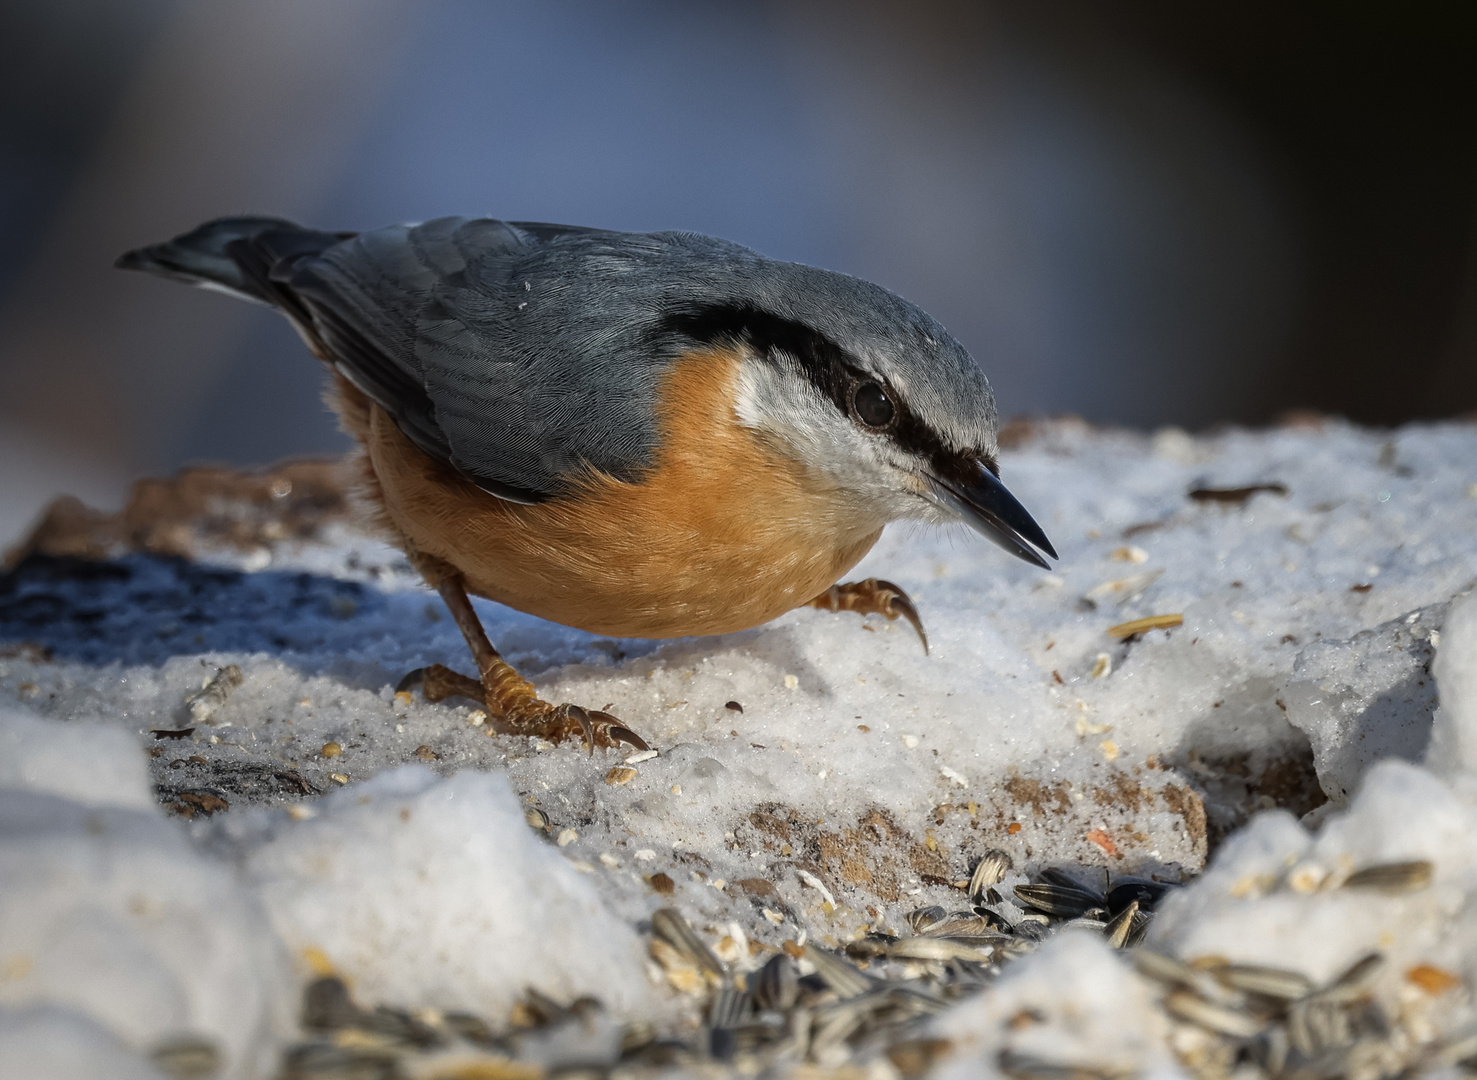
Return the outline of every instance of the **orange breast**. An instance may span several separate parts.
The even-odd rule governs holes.
[[[595,475],[578,495],[531,506],[497,500],[414,447],[380,408],[347,401],[339,409],[364,444],[387,516],[407,549],[440,559],[461,571],[471,592],[537,616],[605,635],[655,638],[728,632],[760,624],[807,601],[834,583],[869,550],[881,534],[881,525],[816,472],[768,447],[738,421],[734,408],[740,358],[728,351],[703,351],[682,359],[664,384],[659,410],[662,440],[655,467],[640,484]]]

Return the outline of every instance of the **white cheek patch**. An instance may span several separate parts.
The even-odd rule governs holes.
[[[740,366],[735,408],[741,423],[781,445],[791,456],[872,506],[878,515],[889,520],[905,517],[931,519],[939,512],[926,498],[926,484],[898,449],[885,440],[862,432],[801,374],[765,360],[747,359]]]

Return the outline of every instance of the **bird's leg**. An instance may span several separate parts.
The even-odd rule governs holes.
[[[903,590],[895,584],[880,579],[870,578],[862,581],[836,584],[804,605],[828,611],[849,611],[861,614],[879,614],[891,621],[901,616],[915,629],[927,655],[928,641],[915,605]]]
[[[623,743],[645,751],[647,744],[612,715],[601,711],[589,711],[572,704],[553,705],[540,699],[535,688],[501,657],[489,640],[471,604],[459,574],[438,575],[437,588],[469,646],[480,673],[480,683],[438,664],[412,673],[400,684],[402,689],[419,683],[428,702],[451,696],[463,696],[484,704],[488,712],[491,733],[537,736],[556,743],[571,737],[580,737],[590,746],[614,747]]]

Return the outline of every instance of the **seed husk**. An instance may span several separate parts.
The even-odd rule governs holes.
[[[915,933],[923,933],[927,928],[943,921],[947,916],[945,911],[940,905],[931,905],[916,909],[907,913],[904,919]]]
[[[1104,933],[1111,948],[1120,949],[1125,947],[1133,928],[1134,918],[1139,912],[1139,904],[1138,900],[1133,900],[1108,922],[1104,928]]]
[[[1164,1000],[1164,1007],[1170,1014],[1211,1031],[1237,1038],[1251,1038],[1260,1033],[1268,1024],[1266,1019],[1229,1006],[1208,1001],[1187,989],[1181,988],[1170,992]]]
[[[805,957],[815,965],[817,975],[839,996],[844,999],[855,997],[865,993],[873,984],[873,980],[844,959],[834,954],[809,944],[803,946]]]
[[[932,961],[942,961],[961,960],[986,963],[992,957],[994,942],[979,945],[960,940],[946,938],[921,936],[902,939],[888,946],[886,952],[888,956],[897,959]]]
[[[1095,1063],[1090,1065],[1065,1062],[1055,1062],[1007,1049],[1000,1052],[997,1062],[1000,1071],[1016,1080],[1126,1080],[1135,1074],[1135,1070],[1125,1067]]]
[[[977,863],[971,876],[968,888],[968,894],[972,901],[979,902],[992,887],[1000,883],[1006,873],[1013,868],[1013,862],[1009,854],[996,848],[984,853]]]
[[[1075,918],[1102,904],[1102,896],[1074,885],[1039,883],[1014,887],[1014,891],[1017,898],[1035,910],[1061,918]]]
[[[1117,884],[1106,894],[1106,907],[1110,913],[1116,915],[1131,902],[1137,901],[1140,910],[1147,911],[1155,910],[1165,895],[1175,887],[1167,883],[1138,879],[1119,879]]]
[[[1312,981],[1299,972],[1256,965],[1230,964],[1213,970],[1214,977],[1225,985],[1234,989],[1286,1001],[1298,1000],[1310,994],[1314,988]]]
[[[726,969],[705,943],[698,937],[684,917],[674,908],[666,907],[654,912],[651,918],[653,932],[694,964],[721,980],[726,976]]]
[[[1394,894],[1418,891],[1429,887],[1434,875],[1434,865],[1426,859],[1370,866],[1350,875],[1343,883],[1343,888],[1368,889]]]
[[[751,991],[755,1004],[762,1009],[772,1009],[784,1012],[793,1007],[798,995],[798,974],[793,960],[784,953],[778,953],[769,959],[761,970],[750,979]]]

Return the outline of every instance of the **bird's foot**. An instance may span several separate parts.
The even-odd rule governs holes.
[[[858,582],[838,583],[808,602],[808,606],[828,611],[848,611],[863,614],[880,614],[892,622],[901,616],[915,629],[927,655],[928,641],[915,605],[899,586],[884,580],[871,578]]]
[[[557,744],[567,738],[581,738],[592,750],[594,746],[610,748],[626,745],[641,750],[649,750],[648,743],[611,714],[570,704],[553,705],[538,698],[533,686],[506,663],[498,661],[481,682],[438,664],[412,671],[398,684],[397,691],[407,691],[419,685],[427,702],[438,702],[449,697],[463,697],[481,704],[490,713],[489,734],[532,735]]]

